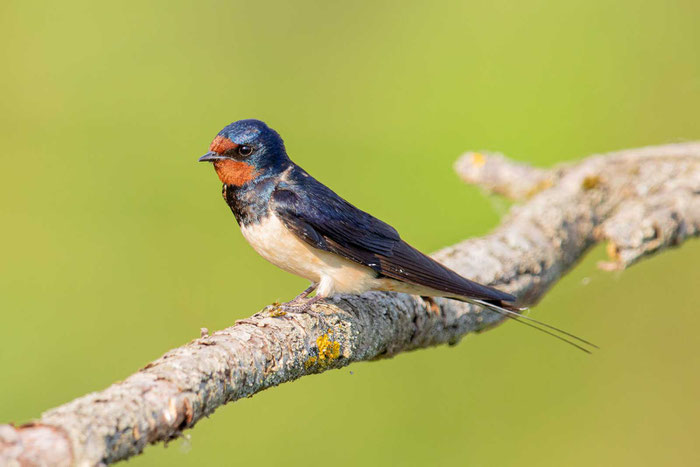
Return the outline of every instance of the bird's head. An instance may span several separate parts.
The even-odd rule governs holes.
[[[251,119],[237,121],[228,125],[221,130],[213,140],[207,153],[198,160],[202,162],[212,162],[221,181],[228,185],[242,186],[264,175],[273,175],[286,169],[291,163],[286,153],[284,144],[279,134],[269,127],[262,121]]]

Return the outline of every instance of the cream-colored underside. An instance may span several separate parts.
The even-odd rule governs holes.
[[[268,261],[284,270],[307,279],[318,284],[317,294],[324,297],[330,296],[336,293],[361,293],[371,290],[395,291],[421,295],[439,296],[445,294],[434,290],[385,278],[378,279],[375,272],[370,268],[351,261],[335,254],[314,248],[301,240],[282,223],[276,215],[272,214],[260,222],[246,226],[241,229],[243,235],[255,250]]]

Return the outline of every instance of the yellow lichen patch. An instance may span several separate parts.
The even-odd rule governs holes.
[[[472,155],[471,161],[473,165],[477,167],[481,167],[485,165],[486,161],[486,159],[484,155],[480,153],[474,152]]]
[[[319,336],[316,340],[316,344],[318,351],[318,356],[310,356],[305,362],[305,367],[308,368],[317,364],[321,367],[327,367],[329,364],[340,356],[340,342],[334,341],[330,335],[333,330],[329,329],[326,334]]]
[[[526,194],[526,198],[530,198],[538,193],[547,189],[552,186],[552,181],[549,179],[542,179],[535,184],[532,188],[530,188]]]
[[[606,246],[606,251],[609,257],[615,260],[615,261],[619,261],[620,257],[619,253],[619,249],[615,243],[611,241]]]
[[[334,341],[330,338],[328,334],[323,335],[318,337],[316,341],[319,351],[319,360],[333,360],[338,358],[340,354],[340,346],[339,342]],[[329,328],[328,333],[332,332]]]
[[[312,366],[317,362],[317,357],[309,357],[309,359],[307,359],[304,363],[306,369],[307,367],[307,369]]]
[[[286,315],[288,313],[279,308],[275,308],[271,310],[270,315],[272,317],[278,317]]]
[[[597,175],[592,175],[590,176],[586,176],[583,181],[582,184],[582,188],[587,191],[595,188],[599,186],[601,182],[601,177]]]

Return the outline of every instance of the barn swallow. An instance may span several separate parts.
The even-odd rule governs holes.
[[[515,306],[515,296],[465,278],[406,243],[393,227],[354,206],[311,176],[288,157],[283,141],[278,133],[259,120],[247,119],[229,124],[218,133],[207,152],[199,161],[212,163],[223,185],[222,194],[240,226],[243,236],[262,257],[282,269],[311,281],[311,286],[285,305],[307,311],[310,305],[319,299],[341,293],[356,294],[374,290],[400,292],[427,297],[445,297],[475,304],[534,327],[587,352],[585,348],[570,339],[593,346],[588,342],[562,330],[523,315],[523,309]],[[308,298],[314,290],[317,295]]]

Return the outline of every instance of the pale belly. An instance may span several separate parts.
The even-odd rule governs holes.
[[[376,273],[370,268],[348,260],[338,255],[314,248],[301,240],[284,226],[277,216],[272,214],[260,222],[242,227],[240,231],[253,248],[268,261],[284,270],[318,284],[317,294],[324,297],[339,293],[362,293],[369,290],[379,290],[384,289],[381,284],[382,280],[376,278]]]

